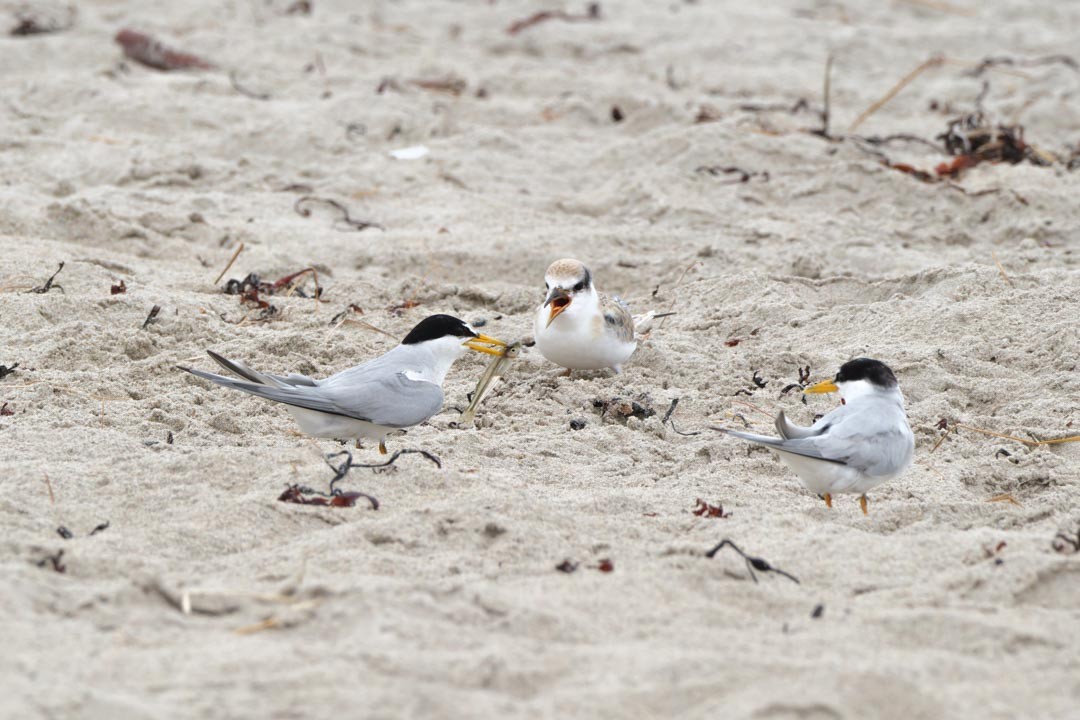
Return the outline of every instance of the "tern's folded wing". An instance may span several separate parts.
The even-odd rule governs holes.
[[[796,425],[792,423],[786,418],[785,414],[781,409],[775,421],[775,427],[782,438],[786,440],[797,439],[812,437],[819,435],[828,427],[824,424],[816,427],[805,427]]]
[[[627,305],[618,298],[600,294],[600,306],[607,328],[615,337],[624,342],[630,342],[634,340],[634,319]]]
[[[814,442],[820,440],[819,437],[789,440],[782,438],[776,438],[724,429],[723,433],[765,446],[776,451],[789,453],[840,464],[847,464],[843,457],[830,456],[824,453]]]
[[[846,464],[870,476],[880,476],[891,475],[905,467],[911,460],[914,450],[914,438],[906,425],[896,424],[882,427],[866,427],[863,431],[849,434],[841,432],[831,431],[819,437],[807,440],[817,444],[823,453],[835,457],[842,457]]]
[[[208,355],[223,367],[238,376],[256,384],[286,386],[314,386],[318,383],[307,376],[291,373],[287,376],[280,376],[256,371],[241,362],[230,360],[212,351],[207,350]]]
[[[362,382],[277,387],[228,378],[205,372],[183,368],[194,374],[221,385],[284,404],[357,419],[388,427],[410,427],[426,420],[441,409],[443,398],[442,388],[434,383],[410,380],[402,373],[393,373],[377,380],[373,379]]]
[[[857,411],[852,411],[849,406],[838,408],[821,419],[813,428],[807,429],[792,425],[782,418],[777,419],[778,430],[784,435],[791,429],[802,431],[812,430],[814,434],[802,437],[776,438],[728,430],[727,434],[760,444],[775,450],[845,465],[871,476],[891,475],[906,466],[911,460],[914,444],[912,435],[901,410],[886,403],[878,403]]]
[[[833,457],[842,457],[848,465],[870,476],[882,476],[895,474],[911,462],[914,451],[914,437],[909,427],[903,408],[890,399],[876,400],[864,400],[860,409],[847,411],[850,406],[840,408],[825,417],[831,421],[825,433],[808,441],[817,443],[823,453]]]

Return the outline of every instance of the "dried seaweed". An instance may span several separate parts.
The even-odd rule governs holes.
[[[151,309],[140,329],[147,329],[150,324],[154,322],[161,310],[160,306],[155,304]]]
[[[1070,535],[1064,532],[1060,532],[1056,534],[1052,542],[1052,547],[1056,552],[1064,554],[1080,553],[1080,527],[1078,527],[1074,534]]]
[[[939,177],[957,177],[964,170],[983,162],[1003,162],[1017,164],[1026,160],[1038,165],[1048,164],[1046,160],[1024,141],[1024,128],[1019,125],[992,125],[983,113],[976,112],[952,120],[947,130],[938,137],[944,144],[947,153],[955,157],[951,162],[939,164],[935,170]]]
[[[757,177],[763,182],[767,182],[770,177],[768,171],[749,171],[738,167],[730,166],[698,166],[694,172],[707,174],[716,177],[724,175],[738,175],[738,177],[729,179],[727,182],[720,183],[729,185],[747,183],[753,178]]]
[[[256,318],[244,318],[255,322],[264,322],[279,315],[279,309],[261,296],[265,295],[274,296],[288,288],[289,295],[320,300],[323,290],[318,281],[318,272],[311,267],[286,275],[272,282],[264,282],[258,273],[252,272],[242,279],[230,278],[222,288],[223,293],[229,295],[239,295],[241,303],[251,306],[261,311]],[[312,274],[314,289],[310,295],[295,283],[296,279],[305,274]]]
[[[512,23],[506,30],[508,34],[515,35],[534,26],[550,20],[560,20],[568,22],[578,22],[599,20],[601,16],[600,4],[595,2],[588,5],[585,13],[576,15],[561,10],[547,11],[539,11],[525,18]]]
[[[42,568],[49,567],[56,572],[62,574],[66,572],[66,566],[62,561],[64,550],[60,550],[53,555],[44,557],[36,563],[37,566]]]
[[[369,464],[352,462],[353,456],[348,450],[328,455],[325,461],[334,473],[334,477],[330,480],[328,492],[322,492],[303,485],[290,484],[278,498],[280,502],[336,507],[353,507],[360,497],[368,500],[373,510],[378,510],[380,506],[379,501],[374,496],[358,491],[344,491],[336,487],[337,483],[344,479],[352,468],[364,468],[379,469],[391,467],[404,454],[419,454],[431,461],[438,467],[442,467],[440,458],[427,451],[414,449],[397,450],[386,462]],[[332,461],[341,457],[345,459],[339,464],[335,465]]]
[[[756,584],[758,581],[754,571],[765,572],[772,572],[783,576],[791,580],[797,584],[801,583],[796,577],[785,571],[773,566],[763,558],[751,556],[745,553],[730,540],[724,539],[717,545],[710,550],[706,552],[705,556],[711,560],[723,547],[730,547],[744,559],[750,576]]]
[[[559,564],[555,566],[555,570],[568,574],[575,572],[579,568],[579,563],[572,561],[569,559],[565,559]]]
[[[731,516],[731,512],[725,512],[723,508],[722,504],[712,505],[697,497],[695,507],[691,510],[691,514],[701,517],[726,519]]]
[[[313,7],[311,0],[297,0],[283,10],[282,14],[287,15],[309,15],[312,13]]]
[[[164,71],[191,69],[209,70],[216,68],[214,64],[197,56],[173,49],[147,34],[129,29],[121,29],[113,39],[122,47],[125,56],[148,67]]]
[[[643,394],[634,399],[625,398],[618,396],[607,399],[596,398],[592,402],[593,407],[600,410],[601,419],[609,416],[624,421],[628,418],[632,417],[642,420],[657,414],[650,405],[648,396]]]
[[[61,261],[57,269],[42,285],[34,287],[27,291],[28,293],[41,294],[45,294],[54,289],[60,290],[64,295],[66,292],[60,284],[55,283],[55,279],[65,266],[65,262]]]
[[[993,56],[985,58],[974,68],[969,72],[971,76],[978,77],[990,69],[1002,66],[1015,67],[1032,67],[1056,64],[1061,64],[1075,71],[1080,71],[1080,64],[1070,56],[1062,54],[1056,54],[1033,58],[1020,59],[1003,56]]]
[[[70,5],[65,8],[65,13],[62,17],[58,14],[50,16],[49,14],[41,12],[41,8],[22,8],[16,11],[15,15],[16,25],[9,31],[9,35],[19,37],[62,32],[70,29],[74,26],[76,14],[76,8]]]
[[[333,326],[343,321],[351,314],[356,314],[363,315],[364,313],[363,309],[355,303],[348,305],[345,310],[342,311],[337,314],[330,320],[329,325]]]
[[[671,403],[668,409],[665,413],[661,422],[662,425],[669,423],[673,431],[677,434],[688,437],[693,436],[700,435],[702,431],[684,432],[680,431],[676,426],[672,417],[678,405],[680,398],[674,398]]]
[[[339,221],[351,226],[355,231],[362,231],[369,228],[374,228],[385,230],[384,226],[375,222],[355,219],[351,216],[347,207],[336,200],[309,195],[297,199],[294,205],[294,210],[303,217],[308,217],[312,216],[312,210],[307,205],[322,203],[338,210],[341,214]]]
[[[87,537],[95,535],[104,531],[110,527],[110,521],[106,521],[94,527],[87,535]],[[61,538],[66,540],[74,538],[75,536],[66,526],[58,526],[57,531]]]

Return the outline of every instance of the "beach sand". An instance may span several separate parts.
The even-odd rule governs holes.
[[[944,55],[856,128],[859,135],[934,137],[979,103],[993,122],[1023,124],[1027,142],[1064,160],[1080,138],[1080,71],[1059,59],[977,69],[986,56],[1027,60],[1074,52],[1080,5],[1052,2],[604,2],[595,20],[550,19],[510,35],[508,27],[543,7],[584,16],[583,4],[314,1],[311,14],[287,14],[292,2],[102,2],[82,2],[68,31],[1,39],[0,364],[20,366],[0,382],[0,522],[4,528],[0,596],[0,716],[13,718],[318,717],[1065,718],[1080,705],[1080,555],[1054,551],[1055,534],[1080,530],[1080,443],[1035,447],[959,428],[939,445],[941,419],[1027,439],[1080,434],[1079,176],[1062,163],[980,164],[951,183],[918,181],[868,150],[930,172],[948,157],[914,141],[872,146],[844,137],[858,116],[927,58]],[[515,363],[481,408],[476,429],[451,428],[487,358],[466,357],[448,375],[445,412],[388,445],[434,452],[443,466],[406,454],[385,474],[354,468],[341,486],[378,497],[380,509],[314,507],[276,502],[289,483],[324,488],[333,475],[322,458],[341,446],[298,436],[285,410],[185,375],[176,364],[212,369],[208,348],[268,371],[326,375],[388,351],[395,341],[355,323],[330,326],[340,312],[399,337],[428,313],[451,312],[506,340],[530,336],[548,262],[569,255],[587,263],[601,290],[620,295],[637,311],[670,310],[619,375],[588,373],[566,378],[533,351]],[[768,432],[778,409],[802,424],[835,406],[836,397],[781,393],[807,366],[816,381],[861,354],[886,361],[898,374],[917,441],[916,462],[904,476],[872,492],[867,518],[850,495],[827,508],[772,456],[708,429],[726,424]],[[323,299],[264,295],[279,311],[268,320],[214,281],[241,242],[245,245],[225,279],[317,269]],[[161,72],[124,60],[113,35],[128,26],[216,63],[218,70]],[[704,557],[723,538],[799,579],[759,571],[755,583],[734,550]],[[358,231],[324,203],[293,204],[305,196],[333,199],[376,227]],[[826,61],[832,55],[829,140],[818,135]],[[596,404],[631,398],[655,414],[625,419]],[[59,290],[33,294],[63,260]],[[401,161],[389,153],[422,144],[427,156]],[[692,515],[699,497],[729,516]],[[380,462],[376,449],[363,448],[355,462]]]

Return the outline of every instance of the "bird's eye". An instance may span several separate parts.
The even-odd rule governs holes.
[[[550,284],[547,282],[545,282],[545,290],[550,290]]]
[[[584,281],[581,281],[576,284],[573,288],[574,293],[575,292],[579,292],[584,289]]]

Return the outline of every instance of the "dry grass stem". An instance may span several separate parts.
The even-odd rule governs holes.
[[[232,266],[239,255],[243,251],[245,246],[243,242],[241,242],[231,257],[228,262],[214,282],[215,285],[219,284],[224,276]]]

